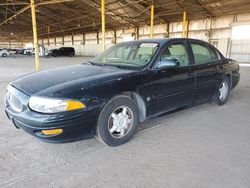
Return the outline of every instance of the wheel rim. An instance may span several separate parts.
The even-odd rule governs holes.
[[[224,101],[226,98],[228,94],[229,89],[228,84],[228,83],[224,81],[220,86],[219,91],[219,97],[221,101]]]
[[[111,113],[111,114],[109,118],[108,125],[108,130],[111,136],[115,138],[120,138],[124,137],[128,133],[132,126],[133,122],[133,113],[131,109],[129,107],[125,106],[121,106],[117,108]]]

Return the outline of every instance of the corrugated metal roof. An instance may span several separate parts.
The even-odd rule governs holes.
[[[37,6],[37,18],[38,32],[41,37],[49,33],[52,36],[59,36],[63,34],[82,33],[92,31],[99,31],[101,27],[100,0],[71,0],[70,2],[66,2]],[[155,23],[161,23],[181,20],[183,11],[186,10],[188,15],[188,19],[212,17],[242,12],[249,12],[250,6],[250,0],[203,0],[154,0],[156,17],[155,19]],[[150,20],[150,6],[153,0],[106,0],[106,27],[110,29],[139,26],[149,24]],[[23,37],[32,36],[32,31],[31,14],[29,9],[16,16],[4,23],[4,21],[25,7],[29,5],[28,0],[22,0],[18,1],[14,0],[9,0],[7,1],[0,1],[0,37]],[[36,4],[47,2],[52,0],[36,0]]]

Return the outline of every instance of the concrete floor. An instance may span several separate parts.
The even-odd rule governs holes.
[[[106,147],[93,139],[64,144],[51,144],[42,142],[15,128],[5,116],[3,108],[3,98],[7,84],[13,79],[19,76],[34,71],[33,58],[22,56],[15,58],[11,57],[5,58],[0,58],[0,154],[0,188],[16,188],[51,187],[56,188],[95,187],[128,187],[149,188],[156,187],[179,188],[233,188],[237,187],[244,188],[250,187],[250,89],[250,67],[241,67],[242,78],[237,88],[231,92],[228,102],[223,106],[218,106],[212,103],[208,103],[154,119],[140,125],[140,130],[129,143],[115,148]],[[78,57],[74,58],[41,58],[42,69],[68,65],[84,62],[87,58]]]

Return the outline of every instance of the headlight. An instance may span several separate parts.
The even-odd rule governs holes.
[[[82,103],[78,101],[74,100],[64,100],[47,98],[39,97],[31,97],[29,101],[29,106],[32,110],[43,113],[56,113],[61,112],[68,111],[85,108],[85,105]]]

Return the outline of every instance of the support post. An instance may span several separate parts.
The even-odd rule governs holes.
[[[153,38],[154,22],[154,4],[152,4],[151,7],[151,22],[150,33],[150,37]]]
[[[167,26],[167,38],[169,38],[170,30],[170,23],[168,21]]]
[[[167,23],[163,25],[160,23],[164,28],[165,29],[164,38],[169,38],[169,22],[167,22]],[[165,25],[166,25],[166,26],[165,27]]]
[[[136,40],[140,39],[139,38],[139,33],[140,35],[139,31],[139,27],[140,26],[136,27]]]
[[[188,36],[188,23],[186,11],[184,11],[183,14],[182,30],[182,37],[187,38]]]
[[[114,30],[114,44],[117,44],[117,32],[118,31]]]
[[[48,46],[50,46],[49,36],[50,34],[50,26],[47,27],[48,35],[47,36]]]
[[[83,45],[85,45],[85,32],[83,35]]]
[[[106,46],[105,43],[105,37],[106,39],[105,32],[105,28],[106,30],[105,25],[105,0],[101,0],[101,10],[102,24],[102,50],[104,51]]]
[[[96,35],[97,40],[97,44],[99,44],[99,32],[97,32],[97,37]]]
[[[210,17],[209,22],[209,27],[208,38],[208,42],[211,43],[212,27],[212,17]],[[208,19],[207,20],[208,22]]]
[[[35,3],[34,0],[30,0],[31,8],[32,17],[33,33],[34,46],[35,50],[35,63],[36,71],[38,71],[40,67],[39,61],[38,46],[37,28],[36,19],[35,7]]]

